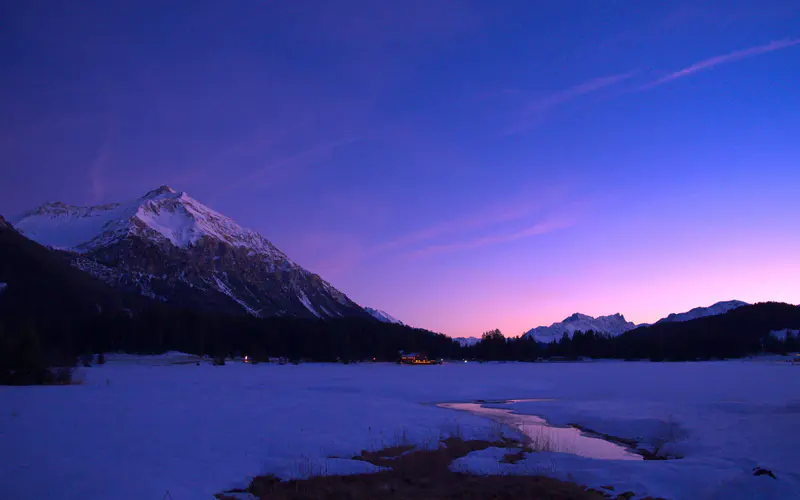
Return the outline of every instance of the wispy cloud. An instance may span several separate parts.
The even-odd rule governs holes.
[[[538,205],[531,203],[526,203],[518,205],[502,207],[485,213],[448,221],[403,235],[379,246],[379,250],[388,250],[405,247],[430,240],[441,236],[489,226],[518,219],[532,212]]]
[[[111,155],[111,150],[109,142],[106,139],[99,149],[90,167],[90,173],[92,196],[93,202],[97,203],[102,199],[105,193],[106,189],[103,179],[103,174]]]
[[[428,246],[412,253],[415,256],[425,256],[434,254],[445,253],[462,250],[471,249],[510,242],[521,239],[545,234],[574,225],[574,221],[570,218],[557,218],[553,219],[546,219],[524,229],[465,240],[452,243],[433,245]]]
[[[595,78],[565,89],[530,101],[523,109],[523,115],[517,124],[505,131],[506,136],[524,131],[544,120],[546,116],[557,108],[589,94],[620,83],[632,77],[634,72],[618,74]]]
[[[324,276],[328,279],[337,279],[350,273],[365,257],[366,248],[361,240],[349,232],[303,230],[287,241],[287,251],[299,264]]]
[[[749,48],[710,58],[696,63],[688,67],[672,73],[645,85],[640,88],[645,89],[652,88],[674,80],[688,76],[700,71],[708,70],[719,65],[733,62],[750,57],[759,55],[794,46],[800,43],[800,39],[785,39],[787,40],[774,41],[767,44]]]
[[[117,139],[119,128],[119,117],[113,112],[108,114],[106,121],[106,131],[103,140],[96,153],[90,165],[89,174],[91,185],[92,199],[94,203],[100,202],[103,198],[106,192],[105,172],[112,157],[113,147]]]
[[[458,218],[441,220],[438,224],[400,235],[388,242],[373,247],[368,254],[372,255],[398,251],[402,256],[415,258],[432,255],[474,249],[491,245],[497,245],[544,234],[574,225],[583,209],[583,201],[568,198],[569,193],[565,186],[534,192],[527,190],[500,204],[485,206],[478,211]]]
[[[626,73],[596,78],[580,84],[533,101],[527,106],[527,113],[541,113],[574,100],[580,97],[590,93],[621,82],[633,76],[633,72]]]
[[[524,197],[517,200],[486,207],[480,212],[449,220],[427,227],[401,235],[392,240],[378,246],[376,251],[385,251],[408,247],[443,237],[450,237],[472,231],[484,229],[532,216],[546,207],[555,205],[563,200],[565,194],[563,188],[557,188],[534,194],[528,192]]]
[[[230,192],[246,186],[261,185],[265,180],[272,179],[277,175],[287,175],[288,171],[301,165],[324,157],[339,147],[355,142],[356,139],[343,139],[319,143],[299,152],[274,159],[268,162],[261,167],[251,171],[230,183],[222,187],[213,194],[212,198],[216,198]]]

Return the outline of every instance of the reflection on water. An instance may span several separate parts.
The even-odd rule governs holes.
[[[559,452],[573,454],[589,458],[609,460],[642,460],[643,457],[630,451],[624,447],[600,438],[587,436],[577,429],[568,427],[564,428],[550,426],[547,421],[537,416],[515,413],[511,409],[489,408],[485,407],[480,403],[443,403],[436,406],[443,408],[467,412],[477,415],[487,417],[506,426],[514,428],[522,432],[530,441],[530,447],[537,451]],[[506,402],[517,402],[544,401],[546,400],[515,400]]]

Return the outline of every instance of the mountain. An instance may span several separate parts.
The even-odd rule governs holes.
[[[548,343],[554,340],[559,340],[565,332],[571,337],[575,331],[587,332],[591,330],[597,333],[604,333],[616,336],[637,327],[634,323],[626,321],[623,315],[617,314],[606,316],[594,317],[578,313],[575,313],[562,321],[548,326],[542,326],[531,329],[522,336],[531,337],[540,342]]]
[[[89,207],[73,206],[58,202],[48,203],[11,219],[11,224],[23,235],[43,245],[65,252],[73,266],[120,290],[136,293],[177,306],[203,310],[239,314],[245,312],[258,317],[280,316],[303,317],[366,317],[363,309],[319,276],[308,271],[295,263],[257,232],[243,228],[227,217],[211,209],[184,193],[162,186],[134,200]]]
[[[468,347],[477,344],[482,339],[475,337],[459,337],[453,339],[461,345],[461,347]]]
[[[42,322],[61,323],[63,314],[95,316],[100,314],[122,312],[128,314],[145,306],[151,301],[136,294],[127,294],[100,281],[70,265],[71,256],[63,252],[50,250],[23,236],[15,230],[0,217],[0,318],[31,316]]]
[[[384,311],[368,307],[364,307],[364,311],[380,322],[398,324],[403,325],[404,323],[398,320]]]
[[[775,343],[779,340],[785,340],[788,336],[775,333],[800,330],[800,307],[784,303],[769,302],[736,307],[720,314],[703,316],[692,320],[659,322],[650,326],[636,328],[613,339],[616,343],[615,355],[626,358],[647,358],[657,360],[686,360],[739,357],[760,352],[781,352],[782,347]]]
[[[399,351],[424,352],[435,358],[457,356],[457,348],[450,337],[398,324],[380,322],[365,313],[319,321],[314,315],[259,318],[240,311],[233,315],[217,309],[189,309],[178,307],[112,286],[73,266],[76,253],[45,247],[27,238],[0,219],[0,283],[8,284],[0,293],[0,385],[8,383],[40,383],[48,366],[70,366],[76,356],[104,352],[160,353],[173,350],[215,356],[245,353],[257,361],[277,357],[323,361],[375,359],[394,362]]]
[[[688,321],[708,316],[713,316],[723,314],[729,311],[748,304],[744,302],[736,300],[718,302],[708,307],[700,307],[694,308],[689,311],[681,313],[673,313],[664,318],[660,319],[657,323],[674,322],[681,322]]]

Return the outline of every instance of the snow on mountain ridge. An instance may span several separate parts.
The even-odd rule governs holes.
[[[482,340],[477,337],[457,337],[452,339],[461,344],[461,347],[468,347],[476,344]]]
[[[671,313],[668,316],[657,321],[657,323],[672,322],[682,322],[700,318],[702,317],[718,315],[726,313],[731,310],[749,304],[745,302],[737,300],[731,300],[729,301],[721,301],[707,307],[698,307],[694,308],[689,311],[681,313]]]
[[[67,205],[60,202],[48,203],[14,218],[11,224],[25,235],[47,246],[82,253],[110,245],[132,234],[148,239],[169,241],[174,247],[185,248],[194,245],[203,237],[210,237],[234,246],[248,248],[255,252],[289,264],[293,264],[287,257],[257,232],[243,228],[231,219],[209,208],[183,192],[177,192],[166,185],[149,192],[140,198],[127,202],[84,207]]]
[[[368,307],[364,307],[364,310],[374,318],[381,322],[388,323],[398,324],[403,325],[404,323],[398,320],[384,311]]]
[[[597,333],[604,333],[616,336],[621,334],[636,327],[637,325],[626,320],[623,315],[618,313],[613,315],[594,317],[579,313],[576,313],[566,318],[561,322],[554,323],[549,326],[539,326],[528,331],[523,336],[531,337],[540,342],[548,343],[552,341],[560,339],[564,333],[571,337],[576,331],[587,332],[591,330]]]

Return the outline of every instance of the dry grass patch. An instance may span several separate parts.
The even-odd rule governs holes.
[[[374,499],[417,500],[423,499],[432,500],[456,499],[475,500],[483,499],[512,500],[589,500],[608,499],[603,493],[586,491],[583,487],[543,477],[531,476],[478,476],[451,472],[444,475],[403,478],[393,471],[371,474],[344,476],[315,477],[304,481],[255,481],[247,490],[258,499],[285,500],[315,499],[326,500],[361,500]],[[223,494],[216,497],[222,500],[227,497]]]
[[[259,499],[288,500],[310,499],[335,500],[343,499],[358,500],[389,498],[398,500],[479,499],[539,499],[558,500],[563,499],[586,500],[608,498],[603,493],[588,491],[585,487],[540,476],[489,475],[483,476],[451,472],[449,468],[453,461],[474,452],[493,447],[519,449],[510,455],[521,460],[526,452],[532,451],[518,441],[506,438],[495,441],[479,440],[467,440],[457,437],[442,439],[437,449],[415,449],[409,445],[395,446],[375,451],[363,451],[353,458],[389,469],[375,473],[344,476],[319,476],[301,480],[283,481],[271,475],[255,477],[246,491]],[[227,499],[224,493],[216,496],[221,500]]]
[[[523,448],[516,451],[505,454],[503,459],[499,462],[509,464],[515,464],[525,459],[527,454],[533,452],[532,449]]]

